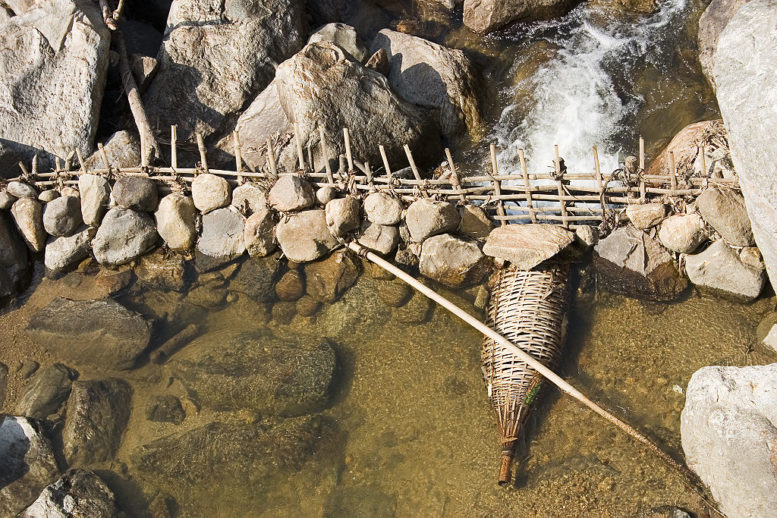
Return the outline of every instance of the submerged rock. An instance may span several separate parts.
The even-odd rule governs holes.
[[[231,290],[247,295],[254,301],[262,303],[272,301],[274,297],[274,284],[278,279],[280,272],[280,262],[277,256],[271,256],[262,258],[258,257],[251,258],[243,262],[240,266],[229,286]]]
[[[680,274],[671,256],[663,247],[658,240],[631,226],[625,226],[614,231],[607,237],[599,241],[595,247],[594,261],[598,284],[610,291],[649,300],[665,301],[677,298],[687,287],[687,281]]]
[[[48,305],[33,315],[26,329],[27,335],[36,343],[50,352],[56,357],[80,365],[87,365],[102,369],[115,369],[122,370],[132,368],[136,359],[148,345],[151,334],[151,324],[139,314],[125,308],[113,300],[75,301],[57,297]]]
[[[738,253],[721,240],[717,240],[701,253],[686,256],[685,263],[688,276],[692,283],[699,287],[739,300],[747,301],[752,300],[759,295],[765,283],[765,273],[763,268],[743,264]]]
[[[184,421],[186,414],[179,399],[173,395],[155,396],[146,409],[146,420],[154,422],[168,422],[178,425]]]
[[[275,286],[275,292],[279,300],[293,302],[301,298],[305,293],[305,281],[300,271],[296,270],[288,270],[281,278]]]
[[[45,488],[38,498],[18,516],[22,518],[38,518],[42,517],[53,518],[87,517],[92,518],[113,518],[118,515],[114,500],[114,495],[105,483],[93,471],[78,469],[70,470],[59,479]]]
[[[278,338],[266,330],[247,333],[225,331],[210,333],[196,339],[167,363],[172,376],[181,380],[186,388],[196,394],[201,404],[216,410],[235,410],[246,409],[256,412],[278,415],[297,415],[320,410],[328,403],[336,361],[336,356],[331,346],[324,340],[307,342],[291,337]]]
[[[710,489],[722,512],[731,517],[770,516],[777,507],[777,466],[774,459],[777,442],[777,430],[774,425],[777,420],[777,364],[764,366],[736,367],[704,367],[692,375],[686,391],[685,406],[681,415],[681,438],[687,464]]]
[[[134,270],[139,283],[143,285],[144,288],[149,289],[183,291],[186,283],[185,275],[186,271],[186,264],[182,256],[175,254],[166,254],[160,250],[159,251],[143,256]]]
[[[358,264],[351,253],[342,250],[333,253],[326,259],[305,265],[306,287],[307,294],[315,300],[325,303],[331,303],[338,299],[343,293],[355,283],[360,273]]]
[[[43,488],[58,476],[59,471],[50,441],[46,436],[37,422],[23,417],[4,415],[0,417],[0,457],[2,464],[0,471],[0,516],[15,516],[33,502]]]
[[[426,239],[423,244],[419,266],[422,274],[452,288],[458,288],[475,285],[482,281],[488,270],[489,260],[475,243],[467,242],[447,234],[443,234]]]
[[[67,405],[65,424],[62,433],[63,451],[69,466],[87,465],[112,459],[115,454],[128,421],[131,407],[132,388],[125,380],[115,379],[80,381],[74,382]]]
[[[152,249],[157,242],[158,236],[153,220],[146,214],[127,209],[113,208],[106,214],[92,242],[92,247],[95,258],[102,265],[114,267],[129,263]]]
[[[35,373],[31,379],[26,390],[17,403],[16,408],[16,413],[30,418],[43,419],[57,412],[70,393],[73,380],[77,378],[78,373],[62,364],[54,364]]]

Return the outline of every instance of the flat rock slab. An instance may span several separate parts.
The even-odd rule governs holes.
[[[122,370],[131,368],[139,354],[147,347],[151,334],[151,323],[139,314],[124,307],[112,300],[78,301],[57,297],[47,306],[32,316],[25,331],[31,339],[51,352],[54,356],[79,365],[88,365],[103,369],[115,369]]]
[[[528,224],[524,225],[507,225],[498,227],[491,231],[483,248],[483,253],[488,256],[506,260],[518,268],[524,270],[530,270],[544,261],[553,257],[565,249],[575,241],[575,233],[558,226],[547,224]]]

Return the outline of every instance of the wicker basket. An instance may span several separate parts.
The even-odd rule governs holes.
[[[560,358],[563,332],[562,325],[568,299],[568,266],[560,265],[526,271],[507,265],[495,274],[497,278],[490,300],[487,318],[488,324],[511,342],[552,369],[556,366]],[[499,478],[500,485],[510,481],[516,440],[540,385],[541,376],[506,348],[490,339],[485,339],[482,348],[482,365],[490,401],[495,412],[501,436],[502,451]]]

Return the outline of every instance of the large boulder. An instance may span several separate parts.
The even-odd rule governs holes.
[[[31,198],[19,198],[13,205],[11,209],[11,213],[21,234],[31,251],[38,253],[43,251],[45,244],[47,238],[43,223],[43,208],[40,202]]]
[[[649,300],[666,301],[676,299],[687,287],[687,281],[679,272],[670,254],[657,239],[631,226],[626,226],[618,229],[596,244],[594,262],[599,285],[610,291]]]
[[[666,176],[672,173],[670,152],[674,154],[676,174],[681,177],[686,176],[718,177],[731,178],[736,176],[728,143],[728,135],[722,120],[710,120],[690,124],[678,132],[656,158],[648,165],[647,174]],[[704,154],[702,159],[702,145],[704,149]]]
[[[0,138],[6,146],[26,159],[42,152],[45,162],[53,161],[53,155],[66,156],[69,150],[79,149],[85,157],[91,153],[99,116],[108,65],[110,34],[95,3],[76,0],[54,0],[36,3],[33,8],[5,22],[0,33],[0,48],[14,50],[0,56],[0,96],[3,100],[0,107]]]
[[[723,189],[711,188],[706,190],[697,198],[696,205],[698,210],[706,222],[714,229],[729,243],[734,246],[750,246],[754,244],[751,225],[745,205],[745,201],[742,195],[732,189]]]
[[[128,209],[113,208],[106,214],[92,242],[93,253],[96,259],[100,264],[111,267],[119,266],[130,262],[152,249],[157,242],[158,236],[153,221],[149,215]]]
[[[360,273],[358,265],[352,254],[347,251],[341,250],[332,254],[326,259],[305,265],[306,288],[307,294],[316,301],[324,303],[331,303],[338,299],[343,293],[355,283]]]
[[[82,218],[80,200],[79,198],[70,196],[63,196],[46,203],[43,213],[43,226],[47,233],[56,237],[72,235],[82,224]]]
[[[777,160],[777,145],[774,132],[764,129],[777,127],[777,116],[773,109],[777,102],[777,91],[774,87],[774,78],[777,73],[777,2],[773,0],[752,0],[737,11],[719,38],[714,67],[718,103],[728,131],[732,157],[739,176],[756,243],[763,255],[772,283],[777,279],[777,194],[772,170]]]
[[[158,54],[159,68],[144,98],[149,117],[163,127],[178,124],[180,138],[187,138],[195,131],[207,136],[222,128],[227,118],[239,112],[251,98],[267,86],[272,79],[274,72],[273,63],[279,63],[298,50],[304,43],[304,2],[297,0],[275,0],[220,2],[215,4],[204,0],[176,0],[171,6],[162,46]]]
[[[2,464],[0,471],[0,516],[15,516],[33,502],[43,488],[57,477],[59,472],[52,446],[38,422],[22,417],[3,415],[0,419],[0,457]]]
[[[730,518],[772,516],[777,508],[777,464],[775,460],[775,446],[777,442],[777,429],[774,425],[777,420],[777,363],[765,366],[733,367],[706,366],[693,374],[686,390],[685,405],[681,415],[681,438],[687,464],[710,489],[722,512]]]
[[[722,240],[717,240],[701,253],[686,256],[685,263],[687,275],[693,284],[702,288],[739,300],[748,301],[758,297],[765,283],[765,273],[762,267],[756,267],[743,263],[738,253],[730,247]]]
[[[323,165],[320,147],[318,126],[323,127],[325,135],[329,136],[326,143],[330,159],[345,152],[342,136],[342,128],[350,128],[352,155],[375,164],[382,162],[377,143],[383,143],[390,163],[407,163],[402,145],[406,144],[416,152],[416,161],[424,162],[436,157],[440,149],[439,133],[430,123],[430,119],[418,108],[402,100],[393,93],[385,76],[363,66],[335,44],[324,41],[310,44],[278,67],[275,81],[281,104],[288,118],[298,123],[303,147],[311,146],[315,167]],[[293,143],[285,149],[286,162],[293,164],[296,157]]]
[[[545,19],[560,15],[571,9],[577,2],[573,0],[464,0],[464,8],[463,21],[466,26],[475,32],[483,34],[496,30],[516,21],[530,21],[540,19]]]
[[[49,272],[54,274],[62,272],[76,265],[81,261],[89,256],[89,252],[91,248],[91,242],[96,232],[96,228],[83,226],[70,236],[66,236],[54,238],[50,238],[46,246],[44,257],[44,265]]]
[[[211,258],[214,267],[216,263],[223,264],[241,256],[245,251],[245,243],[243,237],[245,218],[233,207],[228,207],[215,210],[206,214],[202,218],[202,233],[197,242],[197,252],[203,256]],[[198,262],[201,262],[198,256]]]
[[[264,330],[248,333],[237,333],[231,330],[206,334],[196,339],[167,363],[170,375],[180,380],[186,388],[194,393],[202,405],[217,410],[237,410],[244,409],[265,414],[298,415],[322,409],[328,403],[336,362],[335,352],[325,339],[308,342],[288,336],[281,339]]]
[[[20,514],[18,518],[38,518],[42,517],[59,518],[81,517],[100,518],[115,518],[118,514],[115,504],[113,493],[99,476],[89,470],[73,469],[45,488],[34,502]]]
[[[748,0],[712,0],[699,19],[698,36],[699,60],[703,73],[714,89],[715,85],[713,70],[718,42],[721,34],[735,13]]]
[[[326,216],[325,211],[316,209],[299,212],[291,215],[280,222],[276,229],[276,236],[282,251],[289,260],[300,263],[313,261],[325,255],[339,243],[331,233],[326,223]]]
[[[419,266],[421,274],[452,288],[458,288],[475,285],[482,281],[488,270],[489,260],[481,251],[475,243],[464,241],[448,234],[442,234],[428,239],[423,243]]]
[[[519,269],[528,270],[557,255],[574,243],[575,239],[575,233],[556,225],[542,224],[528,224],[524,225],[508,225],[497,227],[490,232],[483,248],[483,253],[489,256],[509,261]]]
[[[102,369],[128,369],[133,367],[137,358],[148,346],[151,334],[151,324],[139,314],[124,307],[112,300],[75,301],[57,297],[48,305],[32,316],[26,329],[27,335],[37,344],[50,352],[54,357],[79,365],[87,365]]]
[[[412,203],[407,210],[406,217],[406,224],[412,241],[419,243],[431,236],[448,232],[452,232],[456,230],[460,221],[460,216],[456,208],[452,203],[422,198]]]
[[[30,418],[45,419],[50,415],[56,413],[71,391],[71,386],[78,373],[62,364],[55,364],[43,369],[38,370],[31,378],[25,391],[16,404],[16,413]]]
[[[68,400],[65,424],[62,432],[63,450],[68,466],[80,466],[110,460],[115,454],[130,416],[132,389],[126,381],[118,379],[106,379],[108,380],[74,381]]]
[[[188,251],[193,247],[197,236],[196,231],[196,209],[192,198],[177,193],[173,193],[162,198],[155,214],[157,232],[163,240],[168,248],[177,251]]]
[[[474,137],[480,137],[484,130],[478,106],[478,82],[472,64],[461,50],[450,49],[443,46],[418,37],[384,28],[378,34],[373,41],[371,51],[385,50],[389,63],[389,82],[394,90],[405,100],[418,105],[439,110],[441,130],[445,136],[452,137],[468,130]]]

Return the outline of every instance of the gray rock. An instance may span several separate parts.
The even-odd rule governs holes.
[[[46,246],[44,257],[44,264],[47,270],[53,273],[57,273],[65,271],[74,266],[84,259],[88,257],[91,244],[91,242],[97,230],[92,227],[88,227],[82,226],[79,230],[70,236],[64,237],[50,238]]]
[[[13,205],[11,209],[11,213],[22,236],[28,247],[34,252],[42,252],[45,246],[46,238],[46,232],[43,225],[43,209],[41,203],[32,198],[19,198]]]
[[[326,225],[325,210],[308,210],[293,214],[281,220],[276,229],[276,235],[282,251],[289,260],[300,263],[313,261],[323,256],[338,244]]]
[[[268,209],[267,195],[264,189],[253,183],[246,183],[235,188],[232,193],[232,199],[231,204],[241,210],[247,217],[257,212]]]
[[[162,45],[158,55],[159,69],[143,99],[150,119],[162,127],[179,124],[179,137],[186,139],[195,131],[207,136],[221,128],[229,117],[243,109],[253,96],[264,89],[271,80],[274,72],[273,63],[279,63],[298,50],[304,43],[305,22],[304,3],[297,0],[265,0],[253,2],[228,2],[214,6],[197,0],[177,0],[172,4]]]
[[[17,199],[17,198],[9,193],[5,190],[0,191],[0,210],[9,210]]]
[[[192,197],[195,207],[204,214],[229,205],[231,198],[231,188],[228,182],[223,178],[212,174],[206,173],[197,175],[193,181],[191,187]]]
[[[687,287],[687,281],[679,272],[671,256],[663,247],[658,240],[628,225],[613,231],[610,235],[599,241],[595,247],[594,261],[598,285],[610,291],[649,300],[666,301],[676,299]]]
[[[47,233],[55,237],[70,236],[82,225],[82,219],[80,199],[73,197],[67,196],[65,197],[60,197],[46,204],[43,211],[43,226]]]
[[[17,198],[28,198],[37,199],[38,193],[34,186],[18,181],[10,181],[7,186],[6,189],[8,193]]]
[[[626,214],[635,228],[642,230],[655,226],[662,222],[666,215],[666,208],[664,204],[660,203],[653,203],[639,204],[629,204],[626,208]]]
[[[247,218],[244,229],[243,237],[246,249],[251,257],[263,257],[268,255],[274,251],[277,247],[275,241],[275,219],[272,213],[267,209],[260,209]]]
[[[671,216],[663,221],[659,229],[658,236],[661,243],[669,250],[679,253],[692,253],[706,240],[708,236],[705,224],[699,214],[678,214]]]
[[[526,224],[524,225],[508,225],[497,227],[490,232],[483,249],[485,255],[509,261],[519,269],[529,270],[564,251],[575,241],[575,233],[555,225],[537,224]]]
[[[38,196],[38,200],[44,203],[50,202],[60,197],[60,193],[56,190],[52,189],[48,189],[41,192]],[[80,204],[79,206],[79,212],[80,210]],[[80,214],[79,217],[80,219]]]
[[[403,210],[403,205],[400,200],[386,193],[376,192],[368,195],[364,201],[364,209],[367,219],[371,222],[380,225],[395,225],[400,222]]]
[[[687,464],[710,489],[722,512],[731,518],[740,517],[771,516],[777,507],[777,469],[774,462],[774,446],[777,442],[777,431],[773,423],[777,422],[777,364],[763,366],[735,367],[704,367],[692,375],[686,391],[685,406],[681,415],[681,438]]]
[[[16,407],[16,413],[30,418],[43,419],[57,412],[70,393],[73,380],[77,378],[78,373],[62,364],[55,364],[37,371],[30,380],[25,392],[18,401]]]
[[[711,188],[706,190],[696,199],[696,207],[706,222],[713,228],[729,243],[734,246],[750,246],[754,244],[752,231],[743,196],[731,189],[721,189]]]
[[[396,248],[399,243],[399,229],[395,226],[387,225],[383,225],[375,223],[366,223],[363,228],[357,240],[359,244],[369,249],[382,255],[386,255],[392,252]]]
[[[352,254],[344,250],[338,250],[325,259],[305,265],[306,291],[311,298],[322,303],[331,303],[335,301],[349,288],[355,283],[359,276],[360,271],[357,263]]]
[[[0,457],[2,461],[2,468],[0,472],[0,516],[15,516],[33,502],[43,488],[58,476],[59,472],[51,444],[37,421],[18,416],[2,415],[0,419]]]
[[[310,207],[314,204],[315,198],[313,190],[311,186],[307,181],[296,175],[284,175],[279,178],[275,184],[270,190],[268,196],[268,202],[271,207],[278,211],[286,212],[300,210]]]
[[[686,256],[685,260],[686,272],[691,282],[695,285],[738,300],[751,301],[759,295],[765,283],[765,271],[761,268],[756,268],[742,263],[738,254],[721,239],[713,243],[706,249],[700,253]]]
[[[371,163],[382,163],[376,142],[384,143],[389,163],[403,163],[407,160],[402,147],[405,143],[414,151],[417,162],[430,162],[440,151],[439,135],[432,122],[420,109],[398,98],[392,91],[385,76],[364,67],[339,47],[329,42],[311,43],[277,68],[276,81],[281,103],[289,119],[298,122],[303,149],[310,145],[314,156],[314,166],[317,170],[323,163],[319,142],[318,126],[322,126],[326,135],[342,135],[342,127],[350,128],[352,155]],[[329,159],[346,152],[341,137],[326,141]],[[282,162],[292,164],[297,155],[292,142],[283,152]]]
[[[223,264],[241,256],[245,251],[245,245],[243,237],[245,218],[233,207],[217,209],[204,215],[202,219],[202,233],[197,242],[197,250],[200,254],[216,259]]]
[[[13,291],[20,286],[25,275],[28,269],[28,251],[23,241],[17,233],[9,217],[4,214],[0,214],[0,269],[4,274],[9,284],[8,289]],[[0,299],[4,296],[0,289]]]
[[[128,263],[136,259],[153,248],[157,241],[158,237],[153,221],[147,214],[125,209],[113,208],[105,216],[92,242],[93,253],[99,263],[106,266],[113,267]]]
[[[45,488],[35,501],[18,516],[22,518],[37,518],[41,517],[54,518],[87,517],[94,518],[114,518],[118,516],[112,492],[104,482],[92,471],[79,469],[71,469],[59,479]]]
[[[101,369],[127,370],[133,367],[137,358],[148,346],[151,334],[151,324],[139,314],[125,308],[113,300],[74,301],[58,297],[32,316],[26,329],[27,335],[37,344],[47,350],[55,357],[74,364],[92,366]]]
[[[337,190],[332,186],[327,185],[318,189],[316,192],[316,199],[319,204],[325,206],[327,203],[335,198],[337,194]]]
[[[73,383],[67,405],[67,412],[64,427],[62,431],[63,452],[69,466],[87,465],[113,459],[130,416],[132,392],[130,385],[124,380],[112,378],[103,380],[77,381]]]
[[[110,199],[110,185],[106,179],[98,175],[86,174],[79,175],[78,185],[81,201],[81,207],[83,222],[90,226],[99,226],[106,208]]]
[[[699,19],[698,36],[699,60],[703,73],[714,89],[715,85],[713,70],[718,41],[721,34],[730,20],[739,8],[747,2],[744,0],[712,0]]]
[[[774,176],[769,172],[777,161],[777,150],[774,133],[763,129],[776,127],[777,118],[771,109],[777,104],[777,91],[772,87],[777,59],[777,46],[774,29],[777,19],[774,0],[752,0],[737,11],[719,38],[714,67],[718,103],[728,131],[731,150],[752,225],[755,240],[764,258],[772,283],[777,283],[777,197],[774,191]]]
[[[113,187],[112,195],[115,202],[119,207],[126,209],[130,209],[141,212],[152,212],[156,210],[159,203],[157,189],[155,183],[150,178],[137,176],[123,176],[117,179]]]
[[[236,333],[232,331],[209,333],[193,341],[167,363],[172,376],[181,380],[185,387],[194,393],[204,406],[217,410],[235,410],[246,409],[257,412],[280,415],[297,415],[320,410],[328,403],[336,361],[335,354],[328,342],[320,340],[310,343],[291,337],[277,338],[266,330],[249,333]]]
[[[308,43],[314,43],[323,41],[327,41],[335,44],[344,50],[357,61],[363,62],[366,55],[367,51],[360,41],[356,31],[352,26],[342,23],[329,23],[317,29],[308,39]]]
[[[260,303],[273,301],[274,297],[274,285],[280,275],[280,262],[276,256],[251,258],[242,263],[234,278],[230,284],[230,289],[246,295],[255,301]]]
[[[477,33],[484,34],[503,27],[513,22],[521,20],[530,21],[541,19],[546,19],[561,15],[568,11],[577,3],[573,0],[464,0],[463,22],[470,29]]]
[[[466,205],[459,208],[460,221],[457,232],[462,235],[474,239],[482,239],[487,238],[493,228],[493,224],[483,209],[473,205]]]
[[[412,241],[419,243],[432,236],[448,232],[452,232],[456,230],[460,221],[460,216],[455,206],[448,202],[433,201],[429,199],[423,198],[412,203],[407,210],[406,217],[406,222]]]
[[[325,208],[327,225],[332,233],[337,236],[343,237],[352,231],[358,229],[361,222],[361,216],[360,214],[361,204],[358,198],[350,196],[343,198],[337,198],[330,201]]]
[[[489,261],[476,244],[458,239],[448,234],[443,234],[424,240],[419,265],[421,274],[452,288],[459,288],[474,285],[480,283],[488,272]]]
[[[0,108],[0,133],[7,145],[27,159],[38,153],[43,159],[40,165],[48,165],[53,159],[52,154],[66,156],[67,150],[78,149],[87,157],[92,150],[106,78],[110,37],[96,4],[72,0],[54,0],[47,2],[36,2],[33,8],[5,23],[0,34],[0,48],[15,49],[0,64],[1,89],[5,94],[4,108]]]
[[[169,249],[177,251],[188,251],[193,247],[197,236],[195,224],[196,220],[196,210],[192,199],[181,194],[173,193],[162,198],[155,214],[156,230]]]
[[[125,130],[121,130],[112,134],[104,144],[103,148],[108,161],[108,165],[112,168],[122,169],[136,167],[141,164],[140,147],[139,138],[133,133]],[[98,150],[85,159],[85,167],[92,170],[99,169],[103,169],[106,167],[103,159],[102,153]]]
[[[184,421],[186,414],[179,399],[172,395],[155,396],[146,408],[146,420],[154,422],[166,422],[178,425]]]
[[[374,52],[381,48],[386,51],[389,64],[389,82],[394,90],[405,100],[417,105],[439,110],[440,126],[444,135],[451,137],[468,130],[473,136],[481,136],[484,130],[484,124],[479,112],[476,78],[472,64],[461,50],[447,48],[443,46],[409,34],[383,29],[378,34],[373,41],[371,49]]]

